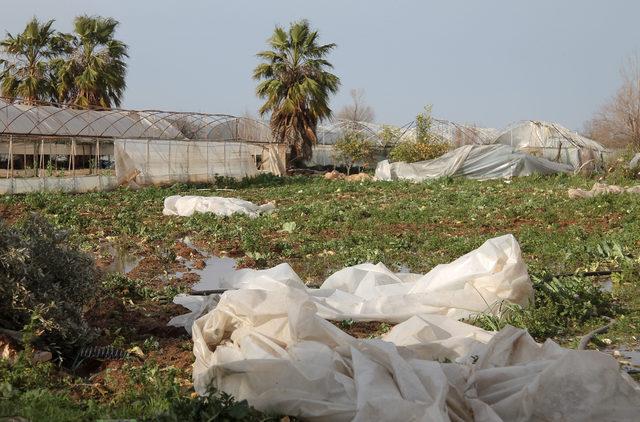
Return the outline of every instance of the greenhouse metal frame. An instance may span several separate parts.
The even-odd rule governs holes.
[[[35,104],[0,97],[0,194],[53,190],[80,192],[107,189],[123,184],[163,184],[179,182],[209,182],[219,176],[242,177],[265,172],[280,174],[284,171],[285,146],[274,141],[269,127],[262,121],[230,115],[171,111],[80,108],[48,103]]]

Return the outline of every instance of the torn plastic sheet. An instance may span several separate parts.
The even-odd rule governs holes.
[[[507,327],[496,335],[441,315],[422,315],[413,317],[395,327],[382,339],[354,339],[320,316],[316,304],[306,290],[290,287],[284,291],[242,289],[225,292],[216,308],[195,322],[193,329],[194,351],[194,387],[199,394],[205,394],[210,384],[264,411],[295,416],[314,421],[390,421],[405,420],[428,421],[512,421],[545,420],[569,421],[632,420],[640,409],[640,390],[628,376],[620,373],[614,359],[600,352],[567,350],[550,341],[538,346],[524,330]]]
[[[483,312],[493,312],[503,300],[525,306],[532,300],[533,290],[517,241],[512,235],[504,235],[487,241],[477,249],[448,264],[438,265],[427,274],[395,273],[382,264],[362,264],[345,268],[333,274],[317,289],[307,289],[304,283],[287,263],[265,270],[242,269],[220,281],[208,285],[206,280],[201,280],[198,287],[202,290],[229,289],[254,289],[285,293],[290,289],[299,289],[307,292],[317,307],[319,316],[330,320],[383,321],[398,323],[418,314],[437,314],[459,319]],[[202,314],[195,312],[188,317],[181,317],[182,324],[170,320],[171,325],[183,325],[188,331],[193,321]],[[179,297],[183,306],[188,302],[189,298]],[[202,297],[193,300],[200,303]],[[194,306],[184,306],[190,309]]]
[[[533,156],[506,145],[465,145],[434,159],[413,163],[397,162],[391,163],[387,160],[379,162],[376,168],[375,177],[379,180],[408,180],[417,182],[444,177],[464,177],[481,180],[507,178],[527,176],[534,174],[549,174],[570,172],[574,169],[570,165],[553,162],[546,159]]]
[[[200,213],[213,213],[219,216],[230,216],[234,214],[243,214],[248,216],[254,218],[262,214],[269,213],[275,210],[275,204],[270,202],[262,205],[257,205],[248,201],[236,198],[193,196],[182,196],[176,195],[164,198],[164,205],[163,214],[167,215],[190,216],[197,212]]]
[[[207,312],[191,325],[194,344],[194,388],[203,395],[211,384],[261,410],[316,421],[381,421],[414,420],[419,421],[632,420],[640,409],[640,388],[627,376],[619,372],[616,360],[600,352],[566,350],[549,340],[540,346],[523,330],[508,327],[496,334],[455,320],[478,312],[495,309],[495,303],[506,299],[523,305],[531,298],[531,286],[516,240],[509,235],[489,240],[479,248],[449,264],[439,266],[427,274],[394,274],[383,266],[366,264],[344,269],[329,277],[320,289],[307,289],[291,268],[284,264],[268,270],[239,270],[233,279],[223,281],[227,287],[238,289],[193,301],[186,295],[175,299],[193,311],[174,324],[189,327],[194,318]],[[354,339],[326,319],[345,319],[401,322],[381,339]],[[477,300],[481,292],[485,300],[481,306]]]

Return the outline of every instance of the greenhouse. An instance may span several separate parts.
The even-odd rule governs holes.
[[[371,162],[376,162],[387,158],[388,153],[393,146],[400,142],[415,140],[416,134],[416,126],[414,121],[401,126],[386,125],[366,122],[359,122],[340,119],[336,119],[318,127],[317,135],[318,143],[313,149],[313,158],[306,163],[310,166],[339,166],[344,164],[336,156],[334,144],[350,132],[358,133],[364,139],[369,141],[376,147],[377,153]],[[454,147],[466,145],[475,145],[490,144],[499,132],[495,129],[462,124],[440,119],[432,119],[431,132],[438,138]]]
[[[280,174],[284,173],[286,148],[273,140],[269,127],[260,121],[230,115],[149,110],[103,110],[72,108],[48,104],[34,105],[0,99],[0,194],[55,190],[78,192],[109,189],[119,185],[168,184],[178,182],[208,182],[220,176],[243,177],[265,172]]]
[[[570,164],[576,170],[595,170],[603,164],[607,150],[599,143],[570,130],[556,123],[529,120],[515,123],[506,129],[495,139],[494,143],[509,145],[529,154],[560,163]]]

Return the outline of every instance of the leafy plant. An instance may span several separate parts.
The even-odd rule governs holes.
[[[427,106],[424,111],[416,116],[416,138],[412,141],[406,141],[398,143],[389,153],[389,158],[393,161],[414,162],[428,160],[441,156],[449,150],[449,146],[447,142],[440,138],[432,132],[432,128],[431,106]]]
[[[374,151],[373,145],[359,132],[352,131],[348,131],[334,144],[334,149],[338,160],[344,161],[347,167],[347,174],[350,174],[351,169],[356,163],[360,163],[367,165],[369,160],[372,158]]]
[[[383,147],[391,146],[398,143],[402,135],[402,133],[400,129],[394,126],[388,125],[383,125],[381,130],[378,135],[379,138],[382,142]]]
[[[265,415],[251,407],[246,400],[237,401],[231,396],[224,392],[218,391],[212,388],[207,396],[199,396],[195,398],[191,398],[181,397],[171,402],[170,409],[166,412],[153,418],[154,421],[162,422],[203,421],[222,421],[226,422],[239,421],[265,421],[279,421],[281,417]]]
[[[592,319],[598,319],[603,316],[612,316],[617,312],[611,294],[602,290],[586,277],[575,276],[558,278],[546,276],[542,278],[532,277],[535,291],[535,302],[529,307],[524,308],[514,304],[502,303],[495,314],[482,314],[472,318],[473,323],[486,329],[497,331],[507,325],[511,325],[522,328],[526,328],[533,337],[541,341],[547,338],[567,336],[578,326]]]
[[[84,313],[95,294],[98,283],[97,272],[92,258],[72,246],[66,241],[68,233],[56,229],[43,218],[32,214],[21,227],[11,227],[0,223],[0,288],[0,325],[6,328],[19,331],[29,324],[35,327],[36,337],[50,346],[62,351],[67,350],[83,343],[90,339],[92,333],[85,320]]]

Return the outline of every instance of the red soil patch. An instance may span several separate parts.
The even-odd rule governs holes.
[[[19,219],[23,217],[26,212],[26,207],[21,204],[14,204],[10,205],[6,204],[0,204],[0,220],[4,220],[7,224],[12,224],[16,223]]]

